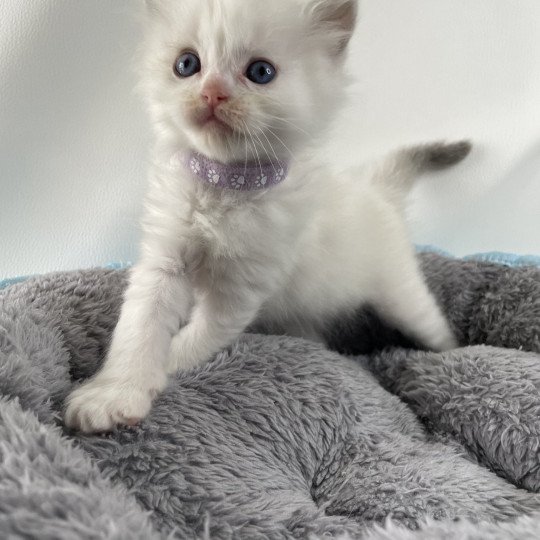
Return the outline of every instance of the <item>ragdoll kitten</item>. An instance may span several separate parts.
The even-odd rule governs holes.
[[[356,169],[334,177],[325,167],[326,155],[316,152],[316,137],[324,134],[344,97],[344,55],[356,21],[356,0],[148,0],[144,57],[140,72],[157,135],[143,227],[144,231],[140,260],[133,269],[121,314],[104,367],[94,378],[72,393],[67,402],[66,425],[88,432],[109,430],[116,424],[135,424],[148,414],[153,398],[166,386],[167,373],[198,366],[238,337],[253,321],[262,321],[267,328],[282,329],[291,335],[318,340],[325,321],[370,302],[386,320],[417,341],[437,351],[456,346],[452,333],[422,278],[402,220],[402,198],[419,173],[459,162],[469,151],[468,143],[430,145],[398,151],[370,175]]]

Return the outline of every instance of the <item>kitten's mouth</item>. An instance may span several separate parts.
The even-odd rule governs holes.
[[[231,125],[217,116],[214,112],[210,112],[204,117],[199,121],[199,126],[205,129],[218,130],[222,132],[227,132],[231,133],[235,130]]]

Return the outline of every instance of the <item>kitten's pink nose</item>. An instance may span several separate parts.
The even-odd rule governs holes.
[[[202,97],[208,104],[212,109],[216,108],[220,105],[228,100],[230,96],[223,84],[216,81],[212,81],[203,88],[202,93]]]

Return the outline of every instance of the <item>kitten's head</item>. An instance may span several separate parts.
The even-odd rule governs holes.
[[[152,115],[159,131],[172,138],[177,143],[224,162],[261,159],[269,162],[277,157],[284,160],[323,131],[342,100],[345,80],[342,69],[345,52],[356,22],[357,0],[147,0],[146,35],[141,72],[143,87],[149,99]]]

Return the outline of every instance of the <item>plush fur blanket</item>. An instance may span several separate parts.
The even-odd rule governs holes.
[[[307,538],[410,539],[526,539],[540,536],[540,269],[451,260],[435,255],[421,256],[426,275],[465,348],[439,354],[389,345],[407,345],[403,338],[388,330],[366,309],[351,321],[337,321],[328,339],[338,354],[313,343],[286,337],[247,334],[205,366],[174,377],[141,427],[122,429],[107,436],[82,436],[64,431],[60,416],[65,397],[78,381],[92,375],[102,360],[117,317],[126,278],[125,271],[95,270],[38,277],[0,291],[0,537],[52,539],[151,538],[272,539]]]

